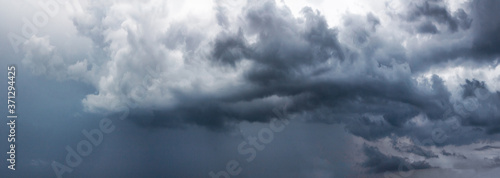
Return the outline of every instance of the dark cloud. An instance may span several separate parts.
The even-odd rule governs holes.
[[[479,0],[475,0],[471,2],[471,15],[473,19],[474,19],[472,23],[473,33],[472,32],[473,39],[471,42],[472,46],[471,53],[479,59],[491,60],[491,58],[497,57],[500,53],[500,34],[497,32],[500,31],[500,19],[496,18],[500,13],[498,10],[500,7],[500,2],[493,0],[487,0],[483,1]]]
[[[490,92],[486,87],[485,83],[475,80],[466,80],[466,84],[462,85],[463,92],[462,96],[464,99],[464,103],[463,105],[465,113],[460,113],[463,118],[462,124],[467,125],[483,128],[487,134],[495,134],[500,132],[500,127],[498,127],[500,115],[500,93],[496,92]]]
[[[413,145],[407,145],[403,146],[395,146],[394,148],[399,151],[408,153],[412,153],[423,157],[427,159],[432,158],[438,158],[438,155],[434,154],[432,151],[426,150],[419,146]]]
[[[500,149],[500,147],[499,146],[495,146],[488,145],[478,148],[477,148],[473,150],[480,151],[492,149]]]
[[[190,94],[179,91],[176,96],[185,102],[172,108],[155,111],[144,124],[158,126],[172,126],[181,124],[186,122],[220,129],[240,121],[266,122],[276,117],[269,108],[276,108],[284,102],[272,102],[264,98],[274,97],[289,101],[288,114],[300,114],[314,122],[337,123],[345,123],[348,131],[367,140],[377,140],[391,135],[406,136],[420,141],[434,136],[428,130],[435,129],[451,130],[448,126],[450,112],[455,113],[455,104],[450,99],[451,95],[441,78],[436,74],[422,84],[411,77],[411,73],[405,73],[406,66],[400,64],[407,60],[404,54],[397,53],[393,48],[386,47],[383,41],[377,40],[376,27],[381,25],[380,20],[370,12],[366,16],[350,15],[344,17],[344,30],[352,30],[355,47],[341,44],[338,39],[338,29],[329,27],[325,19],[319,12],[307,7],[301,10],[302,18],[294,17],[287,7],[278,7],[274,1],[258,1],[248,4],[241,12],[242,22],[236,31],[222,31],[215,38],[210,58],[216,64],[226,64],[237,70],[244,59],[254,63],[245,72],[245,78],[250,84],[248,88],[217,97],[186,97]],[[427,23],[446,23],[452,32],[462,22],[449,13],[440,1],[436,4],[425,2],[422,6],[413,4],[413,9],[407,21],[415,21],[419,18],[428,18]],[[464,139],[453,136],[443,142],[433,144],[439,145],[471,143],[475,141],[475,136],[487,133],[495,133],[495,127],[479,123],[472,111],[468,116],[457,121],[462,125],[470,127],[461,131],[460,136],[469,135]],[[334,73],[337,67],[347,67],[360,64],[367,65],[366,70],[347,71],[348,78],[319,77],[328,73]],[[409,120],[416,117],[422,117],[441,124],[434,126],[417,126]],[[408,151],[428,158],[438,156],[413,147]],[[460,10],[456,13],[464,18],[468,15]],[[473,88],[463,90],[464,95],[469,95]],[[385,74],[399,76],[395,79],[386,78]],[[375,49],[371,45],[380,47],[379,52],[374,56]],[[387,57],[396,57],[396,61],[387,60]],[[464,87],[472,85],[468,79]],[[334,62],[339,66],[325,64]],[[256,38],[250,43],[248,38]],[[458,106],[464,106],[461,101]],[[373,62],[371,58],[379,61]]]
[[[182,17],[170,9],[165,10],[154,1],[133,2],[130,7],[94,1],[88,2],[88,7],[71,17],[72,24],[79,35],[88,40],[86,55],[70,60],[52,38],[34,36],[23,45],[22,63],[33,73],[61,79],[85,81],[95,89],[82,94],[84,109],[91,112],[114,112],[121,106],[130,108],[131,113],[128,119],[134,123],[126,128],[160,131],[156,128],[188,128],[192,126],[204,131],[189,137],[199,137],[207,133],[216,134],[229,132],[242,123],[260,124],[270,122],[273,118],[284,119],[292,118],[319,125],[328,131],[328,124],[338,124],[359,142],[376,142],[389,138],[395,150],[403,155],[412,155],[429,160],[412,162],[408,158],[384,154],[384,149],[364,145],[362,149],[367,158],[361,165],[371,173],[412,169],[430,169],[429,161],[451,156],[466,159],[463,154],[444,150],[445,146],[459,146],[500,140],[500,92],[495,90],[495,83],[472,78],[462,79],[453,89],[453,81],[446,81],[446,75],[440,76],[431,72],[458,67],[483,70],[487,65],[495,66],[500,52],[500,40],[499,1],[471,1],[452,8],[447,1],[438,0],[414,1],[403,7],[404,11],[393,16],[388,12],[346,13],[338,17],[341,21],[336,27],[327,22],[331,19],[312,7],[305,7],[296,14],[284,3],[271,0],[249,0],[241,7],[216,1],[213,8],[201,17],[195,12]],[[311,159],[317,167],[301,170],[289,160],[300,162],[302,158],[279,159],[276,163],[288,162],[286,167],[293,167],[296,172],[305,172],[307,178],[314,171],[330,175],[331,160]],[[217,149],[216,142],[196,145],[194,151],[203,153],[206,164],[210,164],[212,159],[225,164],[203,148]],[[188,167],[193,162],[188,162],[176,171],[178,175],[200,176],[207,172],[201,163],[197,162],[197,169],[204,172],[190,173]],[[47,166],[46,158],[30,160],[33,166]],[[311,134],[311,143],[332,135],[326,134]],[[150,141],[140,143],[160,143],[145,133],[140,133]],[[290,137],[309,135],[296,129]],[[181,142],[174,132],[169,131],[172,141]],[[284,144],[273,152],[296,147]],[[496,149],[494,145],[475,149],[484,151]],[[442,152],[434,152],[428,146],[443,148]],[[114,147],[125,147],[131,145],[116,142]],[[266,166],[255,164],[259,170],[267,170]],[[156,165],[152,169],[161,173],[161,166]],[[230,145],[218,155],[225,155]],[[305,143],[299,147],[309,151]],[[147,170],[135,171],[138,176]],[[157,158],[154,153],[145,158]],[[139,143],[134,150],[142,150]],[[193,148],[189,143],[184,148]],[[233,140],[235,146],[240,140]],[[115,153],[112,158],[121,157]],[[203,138],[195,141],[211,140]],[[298,145],[303,142],[290,142]]]
[[[428,33],[435,34],[439,32],[437,28],[433,23],[429,21],[424,21],[426,22],[423,22],[418,26],[417,31],[420,33]]]
[[[402,16],[408,21],[411,22],[421,21],[423,18],[425,22],[426,21],[432,21],[437,23],[442,24],[447,26],[450,32],[456,32],[460,28],[465,30],[468,29],[472,20],[468,18],[467,14],[461,9],[457,10],[453,15],[446,6],[445,2],[440,0],[434,1],[436,0],[430,0],[428,1],[418,2],[414,2],[410,4],[410,8],[407,13],[407,14]]]
[[[274,1],[250,1],[236,12],[238,21],[230,23],[228,6],[216,5],[214,17],[222,29],[212,40],[187,24],[177,22],[166,31],[160,44],[171,50],[180,50],[184,52],[183,58],[188,62],[207,59],[216,70],[227,71],[240,71],[243,76],[234,82],[245,83],[240,87],[232,87],[209,94],[193,94],[191,90],[167,88],[175,100],[183,101],[168,107],[148,108],[135,108],[133,120],[141,125],[153,127],[177,127],[187,124],[203,125],[216,130],[225,128],[242,121],[267,122],[276,117],[272,110],[288,103],[287,114],[303,117],[312,122],[333,123],[344,123],[349,132],[370,141],[376,140],[393,135],[411,138],[420,141],[433,137],[431,130],[443,130],[455,133],[442,142],[430,144],[440,145],[473,143],[479,137],[491,139],[487,134],[495,134],[499,129],[495,127],[497,114],[495,96],[488,99],[490,107],[469,111],[471,101],[477,100],[471,93],[479,87],[467,80],[464,85],[463,98],[458,101],[451,101],[451,94],[441,77],[434,75],[429,79],[417,80],[415,75],[432,65],[461,55],[466,52],[457,46],[442,46],[445,50],[425,46],[412,51],[382,34],[379,29],[384,27],[384,22],[372,12],[365,15],[346,14],[340,27],[331,27],[320,12],[309,7],[304,7],[296,17],[287,6],[280,6]],[[443,1],[423,1],[409,4],[409,11],[401,16],[407,24],[414,25],[420,33],[431,33],[439,39],[451,34],[468,33],[480,28],[469,22],[478,14],[469,14],[461,8],[452,13]],[[132,53],[123,60],[116,60],[117,65],[123,65],[135,70],[137,62],[131,59],[146,57],[150,63],[163,63],[167,55],[145,49]],[[134,97],[133,88],[120,85],[121,91],[106,91],[124,98]],[[434,157],[415,147],[409,151],[425,157]],[[427,120],[431,124],[419,125],[414,122],[415,117]],[[92,36],[84,24],[77,24],[84,34]],[[462,129],[450,128],[449,122],[456,123]],[[141,46],[141,41],[128,40],[135,46]],[[136,74],[138,80],[146,72]],[[439,31],[443,25],[449,30]],[[103,15],[95,12],[96,19]],[[459,118],[449,117],[455,113]],[[132,30],[129,39],[134,39]],[[211,41],[204,45],[203,40]],[[204,86],[198,83],[191,86]],[[495,93],[486,91],[497,97]]]
[[[443,86],[442,80],[438,77],[434,75],[432,82],[432,86],[433,90],[431,95],[423,95],[417,91],[411,91],[414,86],[396,85],[383,89],[386,91],[390,91],[386,97],[378,98],[374,98],[367,100],[376,106],[367,107],[367,109],[362,109],[360,114],[368,114],[380,115],[383,119],[376,120],[370,119],[365,116],[355,119],[354,118],[349,121],[347,127],[353,134],[372,140],[385,137],[391,134],[404,135],[411,135],[419,137],[426,137],[427,134],[421,135],[417,132],[427,132],[423,130],[419,131],[413,129],[418,128],[407,121],[421,113],[425,113],[430,120],[442,120],[447,119],[443,117],[449,103],[449,93]],[[356,103],[357,107],[370,104],[370,103]],[[388,88],[399,88],[402,90],[396,90],[392,91]],[[384,96],[378,94],[375,96]],[[408,97],[406,96],[416,96],[414,97]],[[371,89],[372,92],[376,90]],[[400,94],[398,96],[394,94]]]
[[[410,162],[403,158],[395,156],[387,155],[380,152],[378,148],[370,146],[364,145],[363,150],[364,153],[367,157],[367,161],[366,159],[361,165],[368,169],[368,172],[377,173],[383,173],[389,171],[389,172],[417,170],[420,169],[428,169],[432,167],[428,163],[424,161],[420,161]]]
[[[428,41],[426,46],[415,49],[409,60],[411,68],[415,72],[420,72],[425,71],[436,64],[442,64],[447,62],[452,65],[460,65],[464,63],[472,64],[477,66],[490,65],[496,60],[500,51],[498,43],[500,38],[497,33],[500,26],[500,21],[494,17],[499,15],[497,10],[500,6],[498,1],[493,1],[489,0],[483,1],[478,0],[467,3],[465,7],[460,8],[453,12],[450,11],[444,1],[427,1],[411,3],[408,8],[408,13],[399,15],[409,24],[402,24],[403,28],[420,33],[438,35],[434,37],[437,40]],[[448,31],[443,31],[441,27],[443,25],[447,26]],[[460,32],[461,38],[453,35]],[[455,38],[453,42],[447,41]]]
[[[451,156],[463,159],[467,159],[467,157],[461,154],[455,153],[451,153],[444,150],[443,149],[441,153],[445,156]]]
[[[288,109],[290,113],[301,113],[305,111],[312,113],[316,119],[324,122],[335,123],[340,121],[348,123],[347,128],[354,134],[369,140],[381,138],[395,132],[404,133],[403,127],[408,120],[423,112],[431,119],[436,120],[441,119],[449,100],[450,95],[439,76],[434,76],[430,84],[432,91],[425,94],[420,92],[415,81],[403,74],[401,79],[397,81],[388,81],[376,73],[368,75],[376,75],[371,79],[365,79],[354,77],[344,80],[316,80],[316,75],[334,70],[330,67],[317,67],[328,59],[341,62],[346,62],[346,47],[342,47],[337,38],[336,30],[328,26],[323,16],[309,8],[302,9],[305,27],[300,32],[300,22],[292,16],[288,9],[279,8],[272,0],[267,2],[252,4],[243,12],[248,28],[240,28],[237,35],[227,35],[226,32],[219,34],[214,48],[213,59],[235,66],[235,63],[243,59],[257,62],[255,66],[247,72],[247,79],[256,85],[253,91],[241,92],[234,97],[248,100],[275,95],[291,98],[293,102]],[[356,32],[354,37],[357,44],[366,43],[381,21],[370,12],[365,18],[354,16],[346,16],[344,25]],[[245,39],[245,35],[257,35],[257,41],[253,44],[248,44]],[[385,61],[386,69],[378,63],[380,70],[395,70],[395,65]],[[379,115],[384,118],[380,121],[372,121],[363,114]],[[361,56],[355,52],[351,51],[349,56]],[[317,71],[305,73],[304,68]],[[348,60],[367,60],[365,59],[349,58]],[[323,117],[317,117],[320,109]],[[232,118],[239,120],[244,118],[240,116]],[[265,118],[270,115],[265,114],[260,117]]]
[[[462,85],[463,92],[462,96],[463,98],[472,97],[476,97],[476,92],[483,91],[487,90],[486,89],[484,80],[483,82],[474,79],[472,80],[467,80],[466,79],[465,84]],[[480,94],[479,92],[478,94]]]
[[[235,62],[244,58],[256,62],[255,67],[251,69],[247,74],[247,79],[252,82],[265,85],[271,82],[285,80],[295,72],[301,70],[305,67],[310,66],[314,67],[332,58],[342,60],[344,56],[342,49],[338,41],[336,29],[330,28],[325,19],[319,12],[307,7],[300,11],[305,19],[298,19],[294,17],[288,8],[283,8],[277,7],[274,1],[261,1],[249,5],[242,13],[244,20],[244,25],[249,28],[240,28],[236,35],[227,35],[226,32],[221,32],[218,36],[215,43],[213,55],[213,59],[229,64],[234,66]],[[257,41],[252,44],[247,44],[245,34],[250,35],[257,35]]]
[[[228,64],[235,66],[235,63],[246,57],[250,55],[251,51],[248,45],[241,29],[237,33],[232,35],[225,32],[220,33],[217,37],[214,45],[213,54],[212,54],[214,59],[220,62]]]

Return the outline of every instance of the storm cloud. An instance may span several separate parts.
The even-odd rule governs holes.
[[[81,98],[82,110],[87,113],[100,114],[116,113],[127,107],[131,112],[128,120],[144,129],[166,129],[200,127],[219,133],[230,132],[243,123],[267,123],[273,119],[292,119],[311,124],[341,125],[350,136],[359,139],[362,146],[358,151],[367,157],[358,164],[369,174],[400,171],[402,164],[417,169],[448,167],[435,160],[453,158],[468,159],[472,157],[446,149],[499,141],[500,125],[500,68],[497,68],[500,52],[500,2],[495,0],[450,2],[440,0],[394,1],[364,9],[363,13],[346,11],[332,17],[328,9],[313,4],[293,9],[290,2],[269,0],[229,1],[218,0],[196,5],[191,2],[132,1],[75,3],[81,8],[68,13],[68,24],[80,41],[79,48],[70,49],[52,36],[34,35],[22,44],[22,65],[37,75],[61,81],[81,82],[96,90]],[[276,115],[276,109],[286,107],[286,113]],[[385,147],[379,145],[387,138],[392,145]],[[411,160],[403,155],[413,155],[424,160]]]

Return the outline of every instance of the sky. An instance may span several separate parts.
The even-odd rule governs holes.
[[[18,118],[16,122],[16,171],[8,169],[9,162],[1,161],[0,177],[318,177],[391,177],[496,177],[500,172],[500,38],[500,1],[488,0],[379,0],[328,1],[322,0],[264,0],[162,1],[158,0],[90,1],[69,0],[15,1],[0,0],[0,65],[6,74],[7,66],[16,65],[16,105]],[[8,126],[2,123],[0,148],[9,152]],[[0,92],[7,93],[7,78],[0,83]],[[5,103],[0,111],[5,119],[8,110]],[[3,153],[4,161],[10,155]]]

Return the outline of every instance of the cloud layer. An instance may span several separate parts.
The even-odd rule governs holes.
[[[199,7],[192,2],[132,1],[120,1],[104,2],[92,1],[81,5],[81,10],[69,14],[76,33],[86,39],[84,51],[74,52],[85,56],[77,59],[69,59],[66,51],[51,42],[48,36],[33,36],[23,44],[23,63],[36,74],[45,75],[61,80],[78,80],[94,86],[96,93],[87,95],[82,101],[86,111],[99,113],[120,111],[123,107],[131,108],[133,114],[130,119],[146,127],[177,127],[189,124],[204,126],[213,129],[224,129],[241,122],[267,122],[276,117],[272,109],[287,105],[287,115],[311,122],[344,124],[348,132],[368,142],[375,142],[385,138],[393,139],[395,146],[400,138],[410,138],[412,146],[395,148],[399,151],[418,155],[427,159],[436,158],[440,155],[456,155],[445,151],[433,152],[420,147],[436,146],[440,147],[468,145],[482,141],[491,142],[497,141],[500,130],[500,98],[497,67],[500,51],[500,24],[499,17],[500,1],[467,1],[452,5],[446,1],[435,0],[410,2],[392,1],[376,11],[358,13],[344,12],[340,18],[342,23],[331,25],[328,17],[315,7],[304,7],[296,12],[285,3],[271,0],[223,1],[205,2]],[[404,158],[383,154],[375,147],[364,145],[363,152],[369,159],[361,165],[371,172],[397,171],[400,163],[410,164],[419,170],[434,167],[424,161],[409,162]],[[494,71],[495,80],[481,75],[451,78],[458,67],[465,70]]]

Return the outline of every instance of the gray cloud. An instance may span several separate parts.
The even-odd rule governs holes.
[[[484,146],[479,148],[474,149],[477,151],[481,151],[491,149],[500,149],[500,147],[496,146],[486,145],[488,146]]]
[[[403,11],[395,14],[388,12],[344,13],[339,24],[329,24],[329,17],[312,7],[303,7],[297,15],[285,4],[271,0],[251,0],[235,8],[218,0],[203,14],[186,14],[173,8],[167,10],[151,1],[142,2],[136,1],[121,4],[91,1],[83,12],[72,14],[71,19],[77,34],[88,40],[89,44],[81,56],[70,59],[53,38],[34,36],[23,44],[23,64],[35,74],[66,80],[82,81],[92,86],[97,92],[90,92],[81,100],[85,111],[96,113],[116,112],[123,107],[131,108],[129,120],[146,129],[167,128],[184,128],[193,125],[220,131],[229,131],[242,122],[265,123],[278,116],[272,110],[287,105],[287,114],[292,118],[320,124],[342,124],[348,133],[360,138],[364,142],[375,142],[385,139],[409,138],[412,143],[403,147],[394,147],[396,151],[406,154],[410,153],[428,159],[439,159],[439,155],[460,157],[464,156],[443,150],[441,154],[430,151],[427,146],[441,147],[470,145],[482,141],[499,141],[500,96],[493,82],[470,78],[460,81],[458,88],[454,88],[445,78],[431,72],[458,66],[480,70],[495,65],[500,49],[498,13],[499,5],[498,1],[470,1],[453,10],[446,1],[421,1],[404,4]],[[401,163],[410,165],[417,169],[432,168],[427,161],[409,162],[406,158],[382,154],[378,148],[365,146],[362,151],[369,159],[362,163],[372,174],[398,170]],[[42,165],[42,161],[34,160],[33,164]],[[161,4],[176,7],[183,4]],[[445,137],[435,137],[444,131]]]
[[[367,157],[368,157],[366,161],[361,164],[368,169],[367,171],[375,173],[383,173],[387,171],[411,171],[421,169],[427,169],[432,167],[428,163],[424,161],[420,161],[410,162],[401,157],[393,156],[389,156],[382,153],[375,147],[364,145],[363,151]]]
[[[463,159],[467,159],[467,157],[463,155],[456,153],[451,153],[444,150],[443,149],[441,153],[445,156],[450,156],[457,157]]]
[[[494,1],[472,1],[466,4],[467,11],[461,8],[457,9],[455,12],[451,12],[444,1],[425,1],[417,3],[411,3],[408,8],[408,13],[399,15],[409,23],[401,25],[405,28],[408,28],[424,34],[435,34],[440,33],[442,37],[435,37],[435,40],[431,40],[427,42],[428,45],[414,49],[415,52],[410,55],[410,65],[413,71],[417,72],[427,70],[433,64],[440,64],[450,62],[455,65],[459,65],[468,62],[477,65],[491,64],[498,56],[498,50],[495,45],[498,41],[497,34],[493,32],[498,30],[499,20],[490,18],[496,15],[498,7],[498,2]],[[452,39],[457,39],[452,42],[443,39],[460,34],[464,38],[452,37]],[[440,30],[436,24],[447,25],[447,31]]]
[[[229,16],[233,9],[218,2],[214,8],[213,20],[221,27],[211,35],[205,34],[192,24],[176,20],[164,31],[151,30],[145,33],[139,30],[155,27],[154,19],[135,22],[99,21],[105,17],[114,15],[101,8],[94,8],[90,13],[91,19],[84,22],[78,15],[74,21],[80,33],[88,37],[99,46],[112,51],[103,60],[99,80],[110,82],[96,84],[100,92],[83,100],[88,110],[112,110],[121,105],[132,107],[136,115],[131,119],[145,126],[160,127],[177,127],[187,123],[206,126],[215,129],[220,129],[242,121],[266,122],[276,117],[269,108],[275,108],[289,101],[289,114],[310,118],[314,122],[345,123],[348,131],[355,135],[372,141],[392,135],[407,136],[419,140],[432,137],[428,129],[451,129],[445,126],[450,122],[455,122],[464,127],[456,137],[452,137],[437,145],[466,144],[476,141],[477,137],[494,134],[498,129],[494,126],[496,114],[497,103],[494,96],[487,100],[492,108],[469,111],[458,119],[449,117],[450,112],[454,113],[470,101],[472,97],[463,97],[458,101],[452,101],[451,93],[442,78],[435,75],[421,82],[414,75],[425,70],[423,66],[430,66],[453,56],[443,57],[443,50],[438,49],[434,51],[428,47],[417,47],[415,51],[426,51],[418,54],[384,37],[384,22],[371,12],[364,15],[346,14],[340,27],[330,27],[322,13],[309,7],[302,8],[299,16],[295,17],[288,7],[279,5],[274,1],[250,1],[240,9],[236,9],[237,18]],[[457,33],[471,33],[479,28],[472,19],[478,15],[471,4],[471,15],[462,9],[452,13],[443,1],[409,3],[407,14],[401,15],[404,24],[417,25],[419,31],[439,35],[438,39]],[[469,81],[465,81],[463,96],[476,90]],[[429,124],[419,125],[411,121],[417,117],[429,120]],[[456,43],[445,46],[453,51],[462,49]],[[126,31],[126,41],[115,38]],[[439,25],[445,25],[448,31],[438,31]],[[104,29],[115,29],[113,33],[105,32]],[[155,35],[163,37],[160,41],[154,39]],[[432,40],[428,43],[442,44],[436,40]],[[148,77],[147,82],[130,82],[143,80]],[[467,135],[464,140],[457,137]],[[149,70],[155,65],[157,70]]]
[[[423,19],[441,24],[446,25],[450,32],[456,32],[460,28],[464,30],[468,29],[472,21],[468,16],[463,9],[459,9],[452,14],[447,7],[444,1],[438,0],[436,1],[432,0],[427,1],[415,2],[411,2],[407,14],[401,16],[407,21],[412,22],[420,21]]]
[[[426,150],[422,149],[422,147],[414,145],[408,145],[410,146],[404,145],[406,146],[395,146],[395,149],[402,152],[411,153],[424,157],[427,159],[432,158],[438,158],[438,155],[435,154],[431,151]]]
[[[423,33],[428,33],[435,34],[439,32],[437,28],[433,23],[429,21],[424,21],[426,22],[422,22],[417,28],[418,32]]]

